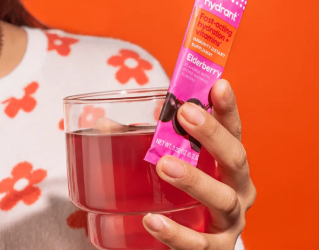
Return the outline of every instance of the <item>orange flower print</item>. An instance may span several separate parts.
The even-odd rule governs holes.
[[[67,224],[70,228],[75,229],[80,229],[84,228],[87,236],[88,234],[88,229],[87,216],[87,212],[86,212],[79,210],[70,215],[67,219]]]
[[[21,201],[27,205],[31,205],[35,203],[39,198],[41,194],[41,190],[37,187],[35,185],[43,181],[47,175],[46,171],[42,169],[32,171],[33,167],[30,163],[26,162],[22,162],[14,167],[11,173],[11,177],[4,179],[0,182],[0,194],[6,194],[0,201],[0,210],[4,211],[8,211],[15,207],[18,202]]]
[[[154,117],[156,121],[160,121],[159,120],[163,106],[164,105],[164,101],[157,101],[157,105],[155,110],[154,113]]]
[[[140,55],[133,51],[124,49],[120,51],[120,55],[117,55],[110,58],[107,62],[110,65],[115,67],[119,67],[119,69],[116,74],[116,79],[122,84],[126,84],[132,78],[134,78],[139,85],[144,85],[148,83],[150,81],[145,73],[145,71],[150,70],[154,67],[146,60],[140,58]]]
[[[105,117],[105,110],[102,108],[95,108],[94,106],[90,105],[84,107],[82,115],[79,117],[79,121],[78,124],[80,128],[93,128],[95,122],[98,118]]]
[[[59,123],[59,129],[63,131],[64,131],[64,119],[61,119]]]
[[[31,95],[35,93],[39,87],[39,85],[37,82],[33,82],[23,89],[25,93],[22,99],[17,99],[14,97],[12,97],[2,102],[2,104],[8,104],[5,109],[5,112],[8,117],[13,118],[18,114],[20,110],[22,110],[28,113],[30,113],[35,108],[37,103],[36,101]]]
[[[71,45],[75,44],[75,43],[79,42],[79,40],[74,38],[68,37],[62,37],[56,34],[49,33],[47,32],[46,34],[48,38],[48,51],[51,51],[56,50],[59,55],[63,56],[67,56],[70,54],[71,50]]]

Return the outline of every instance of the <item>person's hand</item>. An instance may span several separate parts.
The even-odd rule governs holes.
[[[218,163],[221,178],[219,182],[198,169],[187,163],[170,156],[165,156],[158,162],[156,167],[158,175],[165,181],[184,191],[207,207],[210,217],[207,233],[199,233],[180,225],[166,217],[161,215],[148,214],[143,220],[144,226],[149,233],[172,249],[181,250],[234,250],[237,239],[245,227],[245,214],[255,201],[256,191],[249,174],[249,167],[245,150],[241,142],[241,123],[234,95],[229,83],[224,80],[220,80],[213,87],[211,93],[214,109],[213,116],[195,104],[186,103],[179,109],[178,120],[185,130],[202,144]],[[211,162],[212,168],[216,162]]]

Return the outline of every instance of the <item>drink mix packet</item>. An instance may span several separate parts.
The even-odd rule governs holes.
[[[194,6],[192,14],[178,59],[168,92],[154,136],[152,144],[145,158],[146,161],[155,164],[163,155],[172,155],[193,165],[196,166],[198,161],[201,148],[201,144],[186,132],[179,123],[177,117],[177,110],[186,102],[188,102],[196,104],[210,112],[212,108],[212,104],[209,97],[211,88],[217,80],[221,78],[235,36],[247,2],[243,0],[196,0]]]

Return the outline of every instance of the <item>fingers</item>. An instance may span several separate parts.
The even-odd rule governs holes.
[[[175,250],[181,250],[208,249],[212,250],[217,249],[208,242],[208,237],[204,234],[201,234],[188,228],[182,226],[173,221],[165,216],[149,214],[143,218],[143,224],[146,230],[157,239],[165,244],[171,248]],[[210,235],[209,240],[212,241],[217,236]]]
[[[128,131],[128,126],[123,125],[116,122],[110,119],[104,117],[100,117],[102,118],[97,119],[94,124],[94,129],[95,129],[99,130],[101,134],[110,134],[119,133],[123,133]]]
[[[212,89],[211,94],[211,98],[213,103],[214,111],[214,116],[219,123],[222,125],[234,136],[239,140],[241,140],[241,122],[237,106],[236,99],[231,86],[228,81],[224,80],[220,80],[215,83]]]
[[[210,114],[198,106],[190,103],[187,103],[182,106],[178,112],[178,120],[185,130],[202,144],[206,149],[215,159],[221,167],[221,180],[234,189],[239,192],[245,190],[249,184],[250,179],[249,174],[249,168],[246,155],[246,151],[240,141],[238,140],[224,127]]]
[[[213,216],[215,229],[217,231],[222,231],[228,228],[237,221],[240,215],[240,204],[235,190],[225,184],[218,181],[191,165],[176,158],[169,156],[165,156],[157,164],[157,173],[163,180],[184,191],[207,207],[208,207]]]

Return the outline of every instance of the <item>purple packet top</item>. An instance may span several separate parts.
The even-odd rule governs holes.
[[[197,165],[201,148],[201,144],[194,138],[187,133],[179,123],[177,117],[177,110],[186,102],[193,103],[211,112],[212,104],[209,97],[211,88],[217,80],[221,78],[229,53],[247,2],[243,0],[196,0],[194,6],[192,14],[178,59],[168,92],[154,136],[151,147],[146,155],[145,160],[155,165],[159,159],[165,155],[171,155],[187,162],[196,167]]]

